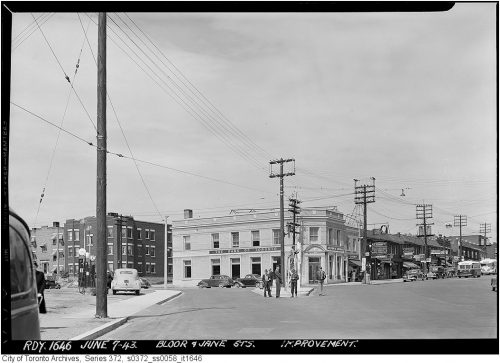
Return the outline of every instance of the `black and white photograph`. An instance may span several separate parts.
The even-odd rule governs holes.
[[[198,360],[197,354],[427,354],[498,354],[498,2],[274,2],[161,2],[60,3],[6,2],[2,2],[2,353],[43,354],[190,354],[186,361]]]

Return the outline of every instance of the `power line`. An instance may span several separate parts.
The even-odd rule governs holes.
[[[12,46],[13,47],[12,51],[14,51],[32,35],[37,29],[36,22],[33,22],[22,31],[13,39]],[[47,14],[43,14],[38,17],[37,20],[40,20],[40,26],[42,26],[51,18],[56,14],[53,13],[49,13]],[[26,35],[22,35],[26,29],[30,28],[31,29],[27,31],[30,33]]]

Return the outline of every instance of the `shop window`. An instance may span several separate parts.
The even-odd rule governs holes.
[[[212,275],[220,275],[220,259],[212,259],[211,262],[212,271],[211,272]]]
[[[258,274],[260,277],[261,273],[261,258],[259,257],[252,257],[251,260],[251,273],[254,274]]]

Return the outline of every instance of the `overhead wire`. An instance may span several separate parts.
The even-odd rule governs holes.
[[[33,34],[37,29],[36,22],[33,21],[24,29],[18,35],[13,38],[12,45],[12,50],[13,52]],[[37,18],[37,20],[40,20],[40,26],[42,26],[56,14],[54,13],[44,13]],[[25,33],[26,30],[28,33],[27,35],[22,33]]]
[[[62,118],[60,124],[60,128],[58,132],[56,140],[52,153],[49,166],[46,177],[44,185],[42,191],[36,215],[34,224],[32,225],[36,226],[39,214],[43,199],[44,199],[45,193],[49,178],[52,168],[55,155],[59,141],[60,135],[62,131],[61,129],[64,123],[70,100],[71,99],[72,89],[70,89],[67,98]],[[85,36],[82,43],[77,60],[73,77],[72,83],[74,83],[76,78],[80,63],[81,57],[85,43],[86,31],[84,30]],[[87,32],[90,25],[90,21],[87,27]]]

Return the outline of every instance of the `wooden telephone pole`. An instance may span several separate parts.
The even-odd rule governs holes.
[[[107,250],[106,203],[106,152],[107,148],[106,139],[106,78],[106,13],[99,13],[98,18],[98,46],[97,69],[98,73],[97,88],[97,195],[96,215],[97,223],[96,280],[96,312],[95,316],[98,318],[107,318]]]
[[[370,284],[370,279],[375,277],[375,268],[371,265],[373,264],[372,257],[372,246],[368,243],[367,234],[367,204],[375,202],[375,178],[371,177],[372,184],[368,184],[358,185],[359,180],[354,178],[355,186],[355,204],[362,204],[364,208],[363,211],[364,218],[363,229],[363,238],[361,248],[362,255],[366,262],[365,265],[365,273],[363,281],[364,284]]]

